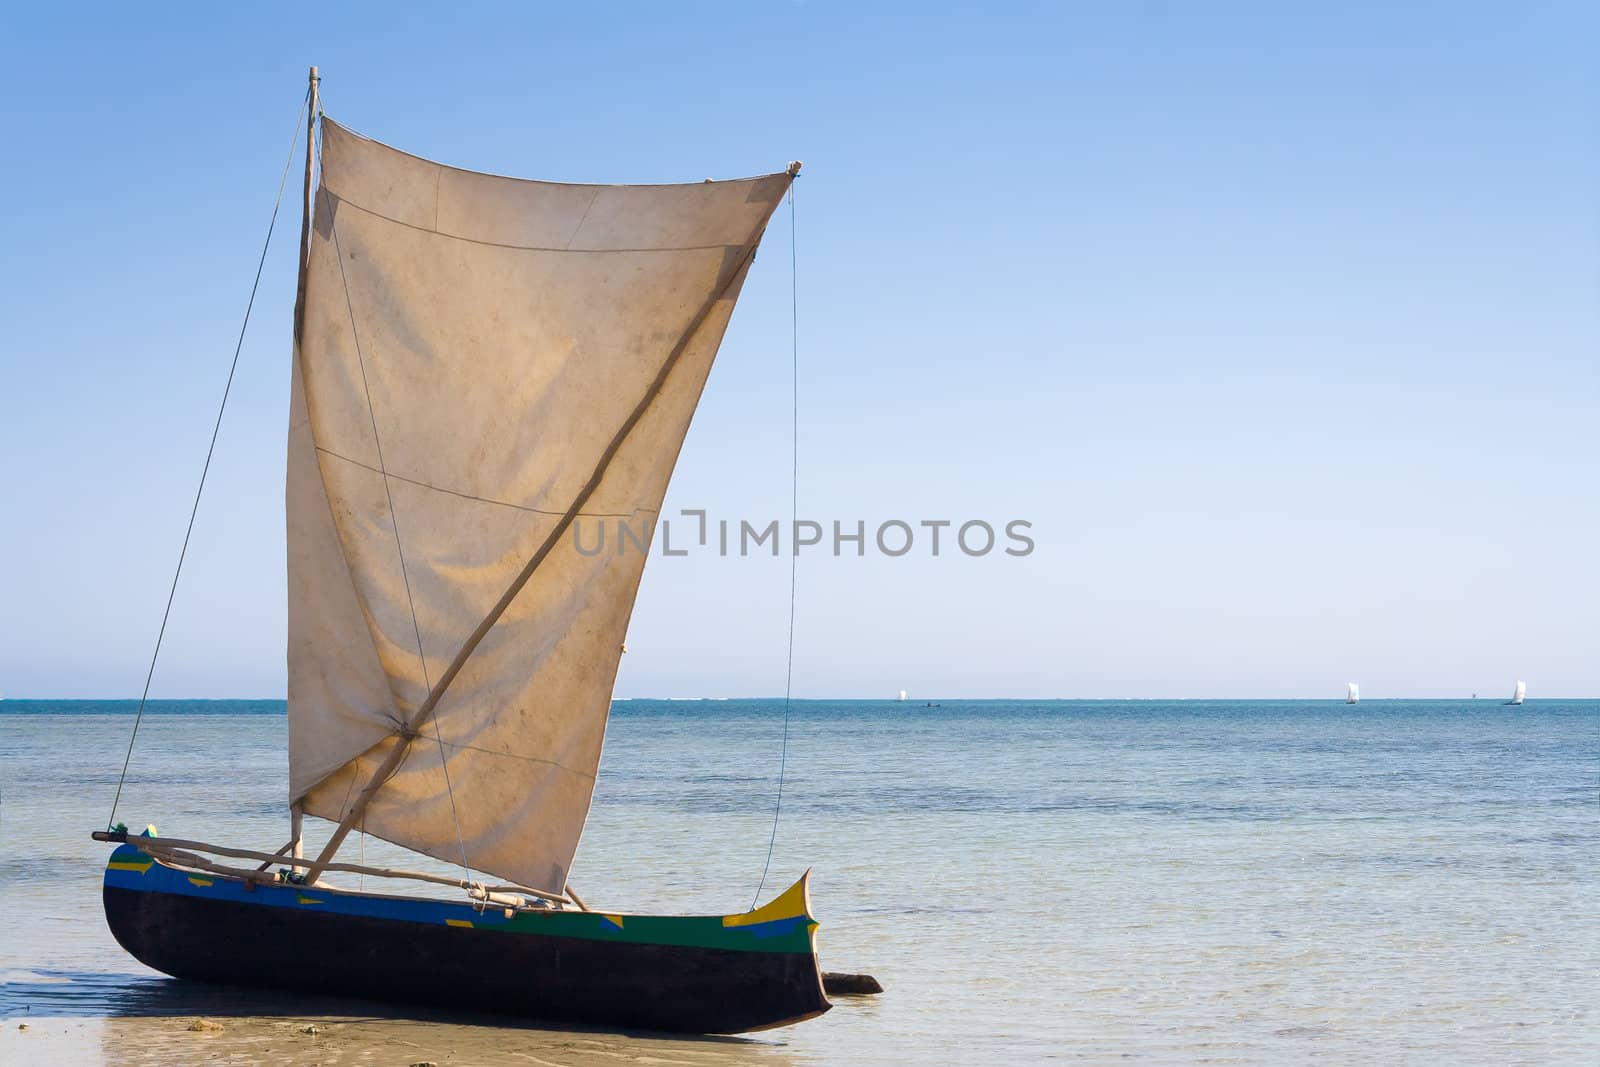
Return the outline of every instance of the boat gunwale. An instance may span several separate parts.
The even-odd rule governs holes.
[[[308,893],[336,897],[349,909],[337,914],[427,925],[454,924],[443,915],[372,915],[356,910],[364,900],[388,907],[458,910],[474,929],[508,933],[670,946],[692,945],[743,952],[816,955],[815,933],[819,925],[811,910],[808,869],[799,880],[760,908],[737,914],[651,914],[534,906],[512,907],[497,903],[351,889],[319,883],[312,885],[280,880],[251,879],[241,874],[225,874],[185,866],[140,847],[141,839],[132,835],[109,855],[103,879],[105,887],[141,892],[164,893],[203,900],[220,899],[190,879],[202,878],[237,886],[242,895],[296,893],[295,902],[274,899],[234,900],[266,907],[316,906],[299,899]],[[113,865],[127,862],[131,855],[161,870],[174,881],[158,885],[138,884],[127,868]],[[666,922],[678,935],[705,934],[718,944],[705,944],[701,937],[687,942],[676,937],[665,940],[638,932],[641,923],[652,926]],[[524,916],[538,916],[561,925],[585,924],[573,930],[531,930],[515,928]],[[796,926],[804,930],[806,948],[783,948],[769,942],[784,940]],[[149,867],[135,875],[142,882]],[[789,924],[789,929],[773,929],[780,924]]]

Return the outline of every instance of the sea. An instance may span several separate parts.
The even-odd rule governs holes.
[[[1496,701],[936,701],[794,701],[771,700],[628,700],[614,704],[598,786],[571,882],[592,906],[615,912],[734,913],[777,894],[810,868],[823,969],[876,975],[882,995],[838,998],[834,1011],[797,1026],[728,1040],[570,1030],[193,986],[163,978],[124,955],[105,929],[98,887],[108,848],[88,836],[107,825],[133,722],[134,702],[0,700],[0,1059],[8,1063],[145,1062],[673,1064],[1228,1063],[1600,1064],[1600,700],[1531,700],[1517,708]],[[287,840],[285,707],[278,701],[157,701],[146,708],[115,817],[137,829],[271,850]],[[383,843],[352,838],[347,856],[419,865]],[[189,1029],[198,1017],[218,1019],[219,1032]]]

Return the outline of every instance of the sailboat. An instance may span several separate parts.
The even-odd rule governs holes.
[[[782,1026],[827,1012],[806,875],[770,902],[744,913],[694,916],[627,915],[589,907],[566,881],[592,799],[612,689],[646,553],[583,553],[574,524],[622,517],[653,528],[679,449],[767,223],[800,166],[755,178],[673,185],[607,186],[519,180],[445,166],[373,141],[322,115],[312,68],[287,451],[289,841],[274,852],[109,829],[92,836],[115,844],[102,883],[105,913],[113,935],[139,961],[179,978],[491,1011],[552,1021],[702,1033],[733,1033]],[[337,851],[354,830],[461,868],[459,877],[340,862]],[[335,825],[314,859],[302,846],[305,814]],[[402,889],[358,892],[326,878],[346,872]],[[416,882],[463,891],[455,900],[407,895]]]
[[[1345,704],[1350,705],[1360,703],[1359,686],[1354,681],[1347,683],[1347,694]]]
[[[1526,689],[1526,683],[1521,680],[1517,680],[1515,684],[1514,691],[1512,697],[1506,702],[1506,706],[1512,706],[1524,704]]]

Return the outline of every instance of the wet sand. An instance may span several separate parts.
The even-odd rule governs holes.
[[[81,1013],[74,1013],[75,986],[100,987],[93,978],[43,974],[7,984],[6,997],[11,1017],[0,1023],[0,1062],[7,1065],[192,1064],[351,1065],[557,1065],[575,1067],[636,1063],[689,1067],[793,1063],[782,1032],[748,1037],[712,1038],[536,1027],[501,1017],[422,1012],[334,998],[298,997],[153,979],[129,983],[107,1014],[101,990],[87,997]]]
[[[92,1019],[45,1019],[8,1024],[0,1038],[0,1061],[13,1065],[181,1064],[368,1065],[462,1064],[499,1065],[559,1064],[565,1067],[643,1063],[691,1067],[783,1062],[782,1050],[745,1041],[722,1045],[710,1041],[615,1037],[370,1018],[307,1016],[299,1018],[231,1017]]]

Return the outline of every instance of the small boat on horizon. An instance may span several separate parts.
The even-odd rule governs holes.
[[[1359,703],[1360,697],[1358,684],[1350,681],[1347,685],[1347,693],[1345,703],[1348,705],[1353,705]]]
[[[1508,701],[1506,701],[1504,706],[1516,706],[1524,704],[1526,689],[1526,683],[1521,680],[1517,680],[1515,684],[1513,695]]]

